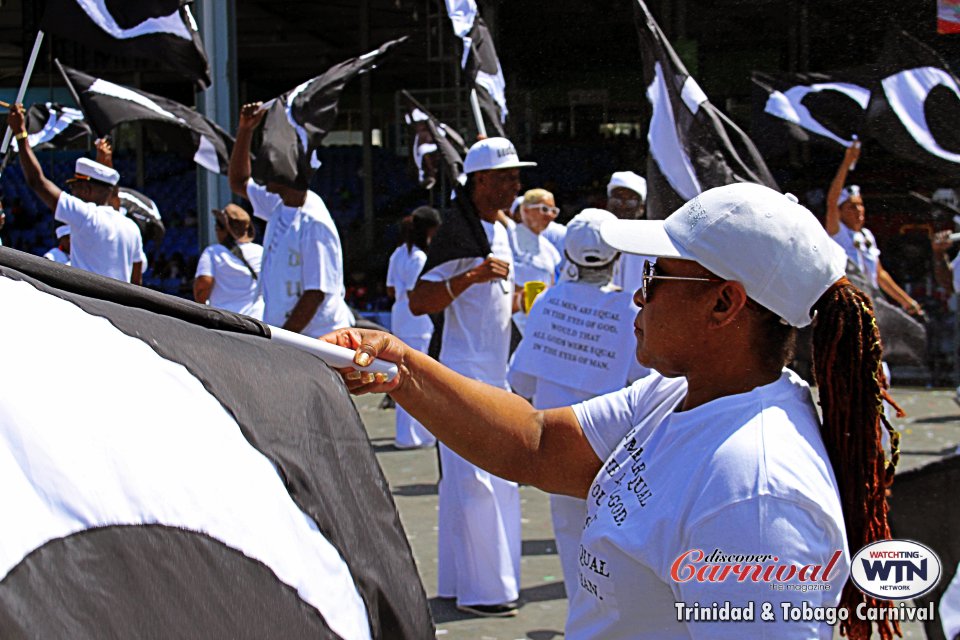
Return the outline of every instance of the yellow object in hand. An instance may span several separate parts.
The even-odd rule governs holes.
[[[523,290],[524,296],[524,312],[528,314],[535,300],[547,287],[546,283],[539,281],[529,281],[524,284]]]

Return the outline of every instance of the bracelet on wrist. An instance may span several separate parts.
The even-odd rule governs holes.
[[[452,288],[450,279],[446,279],[448,280],[444,280],[444,284],[447,291],[452,301],[456,299],[456,296]]]
[[[25,130],[15,134],[15,138],[18,140],[22,140],[28,137],[29,133]]]

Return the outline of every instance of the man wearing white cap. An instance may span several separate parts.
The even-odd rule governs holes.
[[[428,251],[428,263],[415,288],[409,294],[409,308],[415,315],[445,313],[439,361],[461,374],[505,390],[512,312],[515,308],[513,259],[507,228],[496,223],[502,211],[507,211],[520,188],[520,168],[536,164],[521,161],[509,139],[494,137],[479,141],[470,148],[463,165],[467,178],[465,189],[476,215],[467,207],[461,207],[462,216],[478,215],[490,247],[490,256],[448,260],[431,267],[431,254],[443,248],[441,235],[453,227],[444,224]],[[440,596],[456,598],[459,609],[477,615],[498,617],[516,615],[520,578],[520,508],[517,484],[480,470],[441,444],[442,479],[439,490],[438,572]],[[449,421],[459,421],[460,415],[449,414]]]
[[[626,220],[645,218],[645,204],[647,192],[646,179],[631,171],[613,172],[607,187],[607,209],[619,219]],[[615,285],[632,294],[640,287],[643,266],[649,256],[624,253],[619,260],[614,273],[613,281]]]
[[[601,223],[616,219],[612,213],[599,209],[585,209],[569,222],[565,244],[566,260],[559,284],[540,295],[530,311],[525,336],[513,356],[508,379],[513,390],[532,401],[534,408],[545,409],[566,406],[620,389],[650,372],[639,364],[633,354],[636,342],[629,320],[635,317],[638,310],[632,301],[633,295],[610,285],[619,252],[601,238]],[[555,539],[568,597],[578,589],[580,534],[587,515],[586,502],[581,498],[552,494],[550,500]],[[610,439],[618,441],[632,424],[614,424]],[[558,319],[558,310],[565,318]]]
[[[119,172],[87,158],[79,158],[76,162],[74,176],[67,180],[71,193],[64,192],[46,177],[28,142],[23,107],[18,104],[12,107],[8,117],[8,123],[20,146],[19,158],[26,182],[45,205],[55,212],[55,219],[71,226],[71,264],[76,267],[122,281],[140,284],[142,272],[142,239],[137,225],[108,204],[112,193],[119,180]]]
[[[43,257],[58,263],[66,265],[70,265],[70,230],[69,225],[62,225],[56,228],[57,245],[45,253]]]
[[[810,616],[783,615],[783,602],[795,610],[839,607],[840,632],[851,637],[870,637],[873,623],[855,614],[871,611],[882,637],[892,637],[889,601],[872,599],[847,581],[851,552],[890,535],[885,494],[893,478],[897,439],[888,459],[881,444],[883,386],[880,371],[881,346],[869,298],[844,277],[845,257],[814,216],[793,198],[759,185],[739,183],[705,191],[663,221],[610,221],[601,226],[602,239],[619,250],[655,256],[634,299],[641,309],[634,321],[637,359],[657,371],[627,388],[571,407],[537,411],[520,398],[456,374],[382,332],[343,330],[324,339],[356,351],[354,362],[362,366],[376,356],[400,364],[395,379],[345,368],[340,371],[352,393],[387,392],[449,447],[488,471],[553,492],[587,499],[588,511],[579,547],[579,587],[571,599],[565,638],[726,638],[765,637],[830,640],[835,628]],[[787,368],[797,329],[812,324],[821,421],[806,383]],[[762,568],[743,574],[743,554]],[[623,423],[631,426],[619,441],[610,438]]]

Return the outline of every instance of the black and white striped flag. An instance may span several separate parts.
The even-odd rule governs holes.
[[[253,320],[69,268],[10,249],[0,248],[0,345],[6,374],[0,401],[0,624],[4,638],[98,637],[432,638],[434,633],[426,598],[394,505],[358,415],[338,375],[316,357],[266,340],[267,327]]]
[[[166,125],[163,130],[163,138],[170,147],[181,154],[194,160],[197,164],[214,173],[226,174],[234,139],[213,122],[194,110],[173,100],[97,78],[58,63],[64,78],[97,136],[102,138],[120,123],[139,121],[149,125]]]
[[[41,21],[41,28],[51,33],[89,45],[118,57],[135,57],[151,59],[189,78],[202,90],[211,84],[209,65],[199,34],[197,25],[186,0],[138,0],[134,2],[123,2],[104,0],[47,0],[45,13]]]
[[[759,147],[767,158],[775,154],[775,150],[787,150],[787,140],[825,144],[837,150],[838,146],[849,147],[857,137],[864,138],[866,111],[871,95],[872,78],[850,71],[838,71],[829,73],[794,73],[772,74],[757,72],[752,73],[752,81],[757,90],[758,106],[763,118],[752,131]]]
[[[263,126],[263,137],[252,168],[252,175],[260,183],[276,182],[302,190],[308,189],[311,176],[320,165],[315,153],[323,139],[335,124],[340,96],[346,84],[359,74],[370,71],[376,67],[392,48],[406,40],[405,36],[385,43],[378,49],[335,65],[321,75],[311,79],[263,105],[267,111]]]
[[[706,189],[736,182],[752,182],[778,189],[758,150],[746,134],[710,102],[696,81],[687,71],[643,1],[637,0],[636,21],[642,52],[646,95],[652,106],[652,115],[648,131],[649,153],[647,175],[648,187],[647,216],[653,219],[663,219],[687,201]]]
[[[479,13],[476,0],[444,0],[453,26],[454,33],[462,40],[461,64],[468,89],[477,89],[477,97],[486,122],[492,126],[496,133],[491,135],[506,137],[504,126],[508,113],[505,92],[505,81],[492,36]]]
[[[905,32],[897,30],[889,32],[878,66],[881,78],[875,85],[867,111],[868,128],[872,136],[896,155],[950,175],[960,174],[960,133],[956,125],[960,118],[960,83],[950,68],[938,54],[926,45]]]
[[[26,113],[26,129],[29,135],[28,140],[31,148],[37,150],[52,147],[58,147],[82,137],[91,135],[90,128],[84,120],[83,113],[75,108],[63,106],[59,104],[47,102],[42,104],[38,103],[31,106]],[[12,147],[14,151],[18,150],[17,141],[12,139]]]

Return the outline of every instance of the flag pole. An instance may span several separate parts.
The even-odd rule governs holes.
[[[15,103],[21,104],[30,81],[44,35],[44,31],[38,31],[35,41],[17,96]],[[5,132],[2,143],[0,146],[0,155],[5,154],[9,146],[12,135],[12,131],[7,124],[5,128]]]
[[[479,137],[486,138],[487,134],[484,121],[483,120],[476,89],[475,87],[471,89],[470,97],[470,101],[473,113],[476,123]]]
[[[333,368],[351,367],[360,371],[386,374],[388,380],[392,380],[397,374],[398,370],[395,364],[375,358],[370,365],[363,367],[356,365],[353,360],[355,351],[267,324],[269,328],[271,340],[317,356]]]

